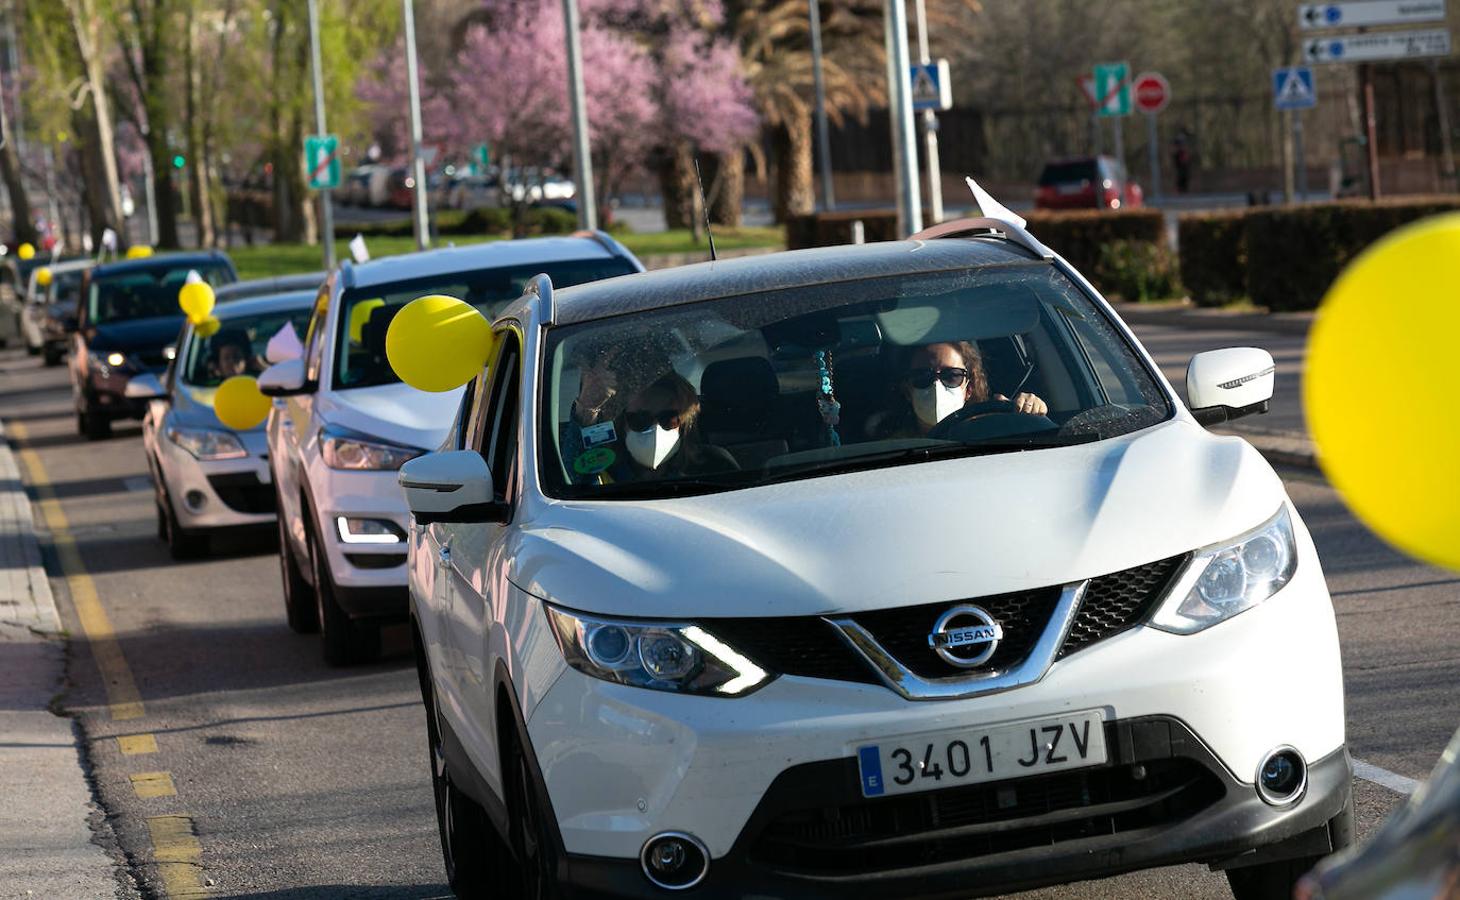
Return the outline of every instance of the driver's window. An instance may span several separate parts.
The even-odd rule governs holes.
[[[508,501],[510,479],[516,456],[518,427],[520,371],[520,350],[516,334],[510,330],[502,333],[501,347],[490,369],[491,383],[488,402],[481,405],[480,414],[474,418],[469,446],[483,455],[492,474],[496,501]]]

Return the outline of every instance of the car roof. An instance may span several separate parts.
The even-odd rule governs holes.
[[[222,251],[203,251],[201,252],[183,252],[156,254],[150,256],[129,260],[125,259],[98,265],[92,271],[93,278],[100,278],[132,272],[141,272],[161,268],[176,268],[189,265],[227,263],[231,266],[231,260]]]
[[[619,257],[604,242],[593,236],[574,235],[506,240],[391,256],[359,264],[345,262],[342,266],[347,288],[368,287],[459,271],[469,271],[496,267],[577,260],[598,260]]]
[[[746,294],[831,283],[1022,262],[1041,261],[1039,257],[1006,240],[991,236],[872,243],[798,250],[701,263],[623,276],[564,288],[553,292],[554,324],[563,325]]]
[[[214,306],[212,315],[221,321],[279,312],[309,309],[317,298],[317,289],[284,292],[232,301]]]
[[[306,290],[317,291],[328,275],[325,271],[277,276],[236,282],[216,288],[215,297],[218,302],[236,303],[246,298],[298,290]]]

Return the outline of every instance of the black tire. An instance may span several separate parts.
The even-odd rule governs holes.
[[[446,762],[432,683],[421,642],[416,638],[417,667],[427,723],[428,749],[438,830],[444,865],[449,885],[458,898],[491,897],[493,885],[504,887],[502,875],[507,875],[509,884],[515,877],[515,864],[509,847],[497,832],[483,809],[454,785]],[[501,890],[497,896],[511,896],[510,891]]]
[[[309,634],[318,633],[320,626],[316,599],[313,587],[306,581],[296,558],[286,528],[282,502],[277,505],[280,512],[277,518],[280,564],[283,586],[283,596],[287,621],[291,630],[299,634]]]
[[[161,526],[164,531],[164,539],[168,545],[170,556],[175,560],[193,560],[206,556],[210,548],[210,540],[207,534],[187,531],[180,526],[168,500],[163,500],[160,511],[162,518]]]
[[[47,347],[42,352],[44,366],[49,367],[59,366],[62,362],[64,357],[64,351]]]
[[[1277,861],[1248,867],[1227,870],[1227,877],[1234,900],[1291,900],[1295,884],[1325,856],[1317,855]],[[1335,852],[1350,846],[1354,842],[1355,822],[1354,802],[1351,795],[1345,806],[1328,824],[1331,844]]]
[[[168,525],[167,522],[167,515],[164,509],[162,499],[155,499],[156,525],[156,536],[159,541],[166,542]]]
[[[104,415],[82,412],[77,413],[77,432],[89,440],[101,440],[110,438],[112,433],[112,421]]]
[[[519,875],[518,890],[512,895],[529,900],[558,900],[563,896],[557,877],[558,865],[556,844],[548,827],[548,811],[543,808],[532,770],[528,764],[522,743],[514,737],[504,747],[504,777],[508,802],[508,814],[512,829],[511,841]]]
[[[318,546],[312,523],[312,514],[306,509],[306,531],[310,545],[310,557],[314,578],[314,591],[324,659],[330,666],[344,666],[372,660],[379,656],[380,649],[380,629],[376,623],[354,621],[338,604],[325,552]]]

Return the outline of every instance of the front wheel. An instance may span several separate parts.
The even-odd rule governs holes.
[[[282,578],[284,602],[287,622],[291,630],[299,634],[312,634],[318,632],[320,627],[314,590],[305,579],[298,561],[295,556],[288,532],[282,500],[276,497],[279,512],[277,517],[280,565]]]
[[[547,815],[536,787],[536,781],[528,764],[524,748],[519,740],[511,740],[503,776],[507,779],[508,809],[513,831],[512,840],[521,880],[519,895],[527,900],[558,900],[562,897],[557,878],[557,851],[548,826]]]
[[[210,541],[207,534],[191,532],[184,529],[179,523],[169,500],[163,499],[159,506],[159,528],[168,547],[171,558],[180,561],[196,559],[206,556],[210,548]]]
[[[325,551],[319,544],[312,527],[307,524],[310,546],[310,554],[315,583],[314,588],[317,614],[325,661],[332,666],[343,666],[374,659],[380,654],[380,631],[378,625],[368,622],[357,622],[350,617],[338,602]]]
[[[112,421],[104,415],[95,413],[77,412],[77,432],[89,440],[102,440],[110,437],[112,433]]]
[[[1290,900],[1296,883],[1325,856],[1317,855],[1277,861],[1227,871],[1227,877],[1234,900]],[[1354,800],[1351,795],[1345,806],[1328,824],[1331,845],[1335,853],[1353,844],[1355,829]]]

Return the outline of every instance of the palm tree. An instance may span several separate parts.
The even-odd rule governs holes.
[[[814,77],[810,43],[808,0],[732,0],[728,7],[742,55],[744,68],[765,126],[770,129],[774,166],[773,207],[777,222],[789,215],[813,211],[815,204],[812,158],[812,114],[814,107]],[[828,118],[839,126],[847,115],[864,122],[869,108],[886,102],[886,61],[881,3],[876,0],[824,0],[822,12],[823,77]]]

